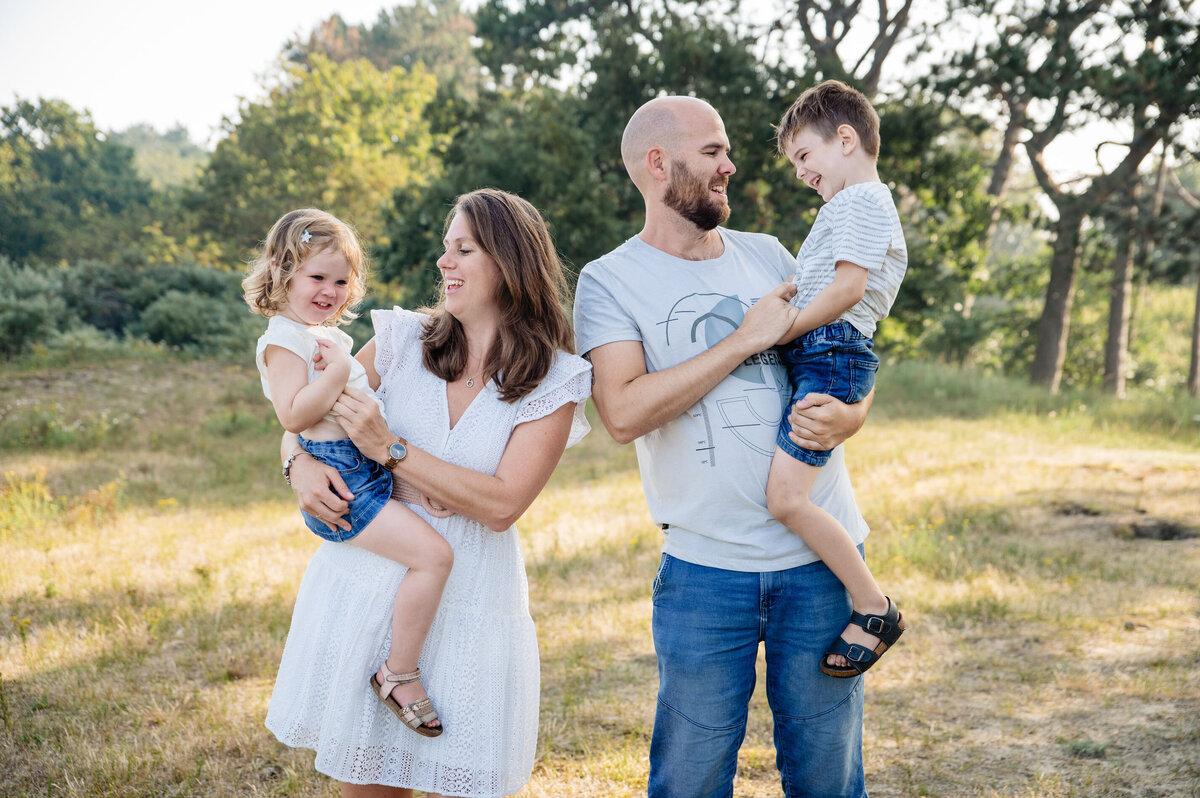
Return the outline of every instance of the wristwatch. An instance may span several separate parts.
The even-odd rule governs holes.
[[[389,459],[383,465],[384,469],[390,472],[395,468],[395,466],[407,456],[407,441],[401,437],[388,448]]]

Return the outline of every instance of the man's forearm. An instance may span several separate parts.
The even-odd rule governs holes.
[[[627,443],[664,425],[684,413],[748,358],[759,351],[753,343],[734,333],[707,350],[682,363],[664,370],[642,374],[614,390],[606,390],[600,386],[602,377],[598,376],[594,399],[603,422],[616,441]],[[597,372],[602,374],[602,366],[597,366]]]

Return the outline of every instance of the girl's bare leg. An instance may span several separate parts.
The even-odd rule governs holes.
[[[355,545],[409,567],[396,594],[393,606],[391,648],[385,665],[394,673],[407,673],[417,669],[419,655],[432,622],[453,563],[453,552],[449,544],[427,523],[400,502],[392,500],[388,502],[372,522],[349,542]],[[426,697],[426,692],[419,681],[394,686],[392,696],[402,707]],[[381,683],[385,674],[381,668],[377,675]],[[438,721],[432,721],[431,726],[441,725]]]
[[[386,786],[382,785],[361,785],[341,783],[341,795],[345,798],[414,798],[412,789]]]
[[[849,593],[855,611],[865,614],[885,614],[888,609],[888,602],[848,533],[834,517],[811,501],[808,495],[821,468],[800,461],[777,448],[771,467],[767,487],[768,507],[773,516],[802,538],[840,580]],[[848,642],[872,649],[881,641],[856,624],[849,624],[841,636]],[[848,664],[841,655],[832,655],[827,658],[828,664],[840,667]]]

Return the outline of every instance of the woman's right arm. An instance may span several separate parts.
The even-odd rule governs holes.
[[[301,449],[296,433],[286,432],[281,441],[281,462],[287,470],[288,481],[299,502],[300,509],[312,516],[324,520],[331,531],[338,529],[349,531],[351,526],[345,515],[349,508],[348,500],[355,498],[348,489],[336,469],[322,463]]]

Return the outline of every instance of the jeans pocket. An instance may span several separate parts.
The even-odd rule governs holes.
[[[657,571],[652,585],[651,598],[652,602],[659,596],[669,567],[670,562],[673,558],[669,555],[664,553],[661,557],[660,564]]]
[[[866,397],[874,386],[876,373],[879,367],[878,360],[873,357],[869,359],[863,358],[853,358],[849,360],[849,396],[846,401],[850,403],[857,402]]]

